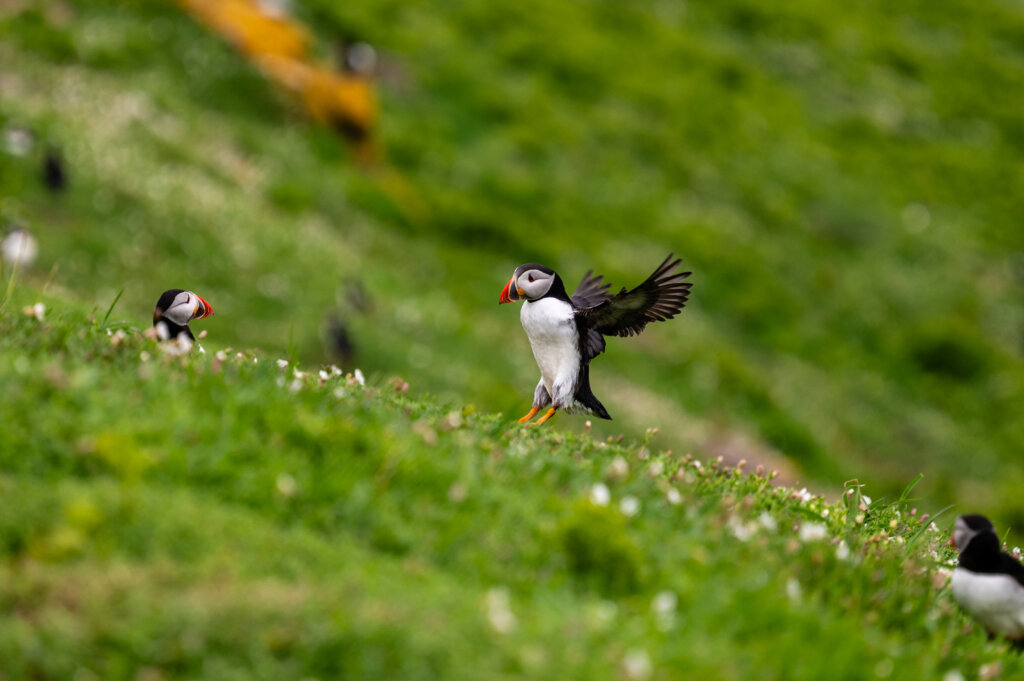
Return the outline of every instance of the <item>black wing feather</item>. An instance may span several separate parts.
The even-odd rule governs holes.
[[[683,280],[692,272],[673,272],[682,262],[671,253],[660,266],[642,283],[629,292],[624,288],[617,294],[592,307],[578,310],[577,318],[582,327],[606,335],[629,336],[640,334],[649,322],[670,320],[684,308],[692,284]],[[585,345],[589,345],[589,338],[585,338]]]
[[[571,297],[571,301],[576,308],[589,308],[594,307],[614,296],[606,290],[612,285],[609,283],[603,283],[603,275],[592,276],[594,270],[589,270],[584,276],[577,288]]]

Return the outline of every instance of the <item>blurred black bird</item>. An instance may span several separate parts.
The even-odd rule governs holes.
[[[612,418],[592,392],[589,382],[589,362],[605,350],[604,336],[631,336],[641,333],[648,323],[671,319],[684,308],[692,283],[682,281],[691,274],[674,272],[681,262],[671,255],[641,284],[629,292],[624,288],[616,295],[610,294],[602,276],[592,277],[592,271],[587,272],[573,295],[569,296],[559,275],[547,267],[534,263],[519,265],[501,293],[499,303],[525,300],[520,316],[541,373],[530,412],[518,421],[526,422],[545,406],[551,408],[533,424],[545,423],[558,409],[573,413],[588,413],[606,419]]]
[[[193,292],[180,289],[171,289],[164,292],[159,299],[156,305],[153,316],[153,325],[157,332],[158,336],[161,340],[175,340],[183,333],[191,342],[196,340],[188,324],[195,319],[201,319],[214,314],[213,308],[207,301]]]
[[[986,628],[990,634],[1002,636],[1011,640],[1019,647],[1024,647],[1024,567],[1009,554],[1001,550],[1001,543],[992,524],[985,516],[973,514],[958,516],[950,544],[959,550],[959,561],[950,581],[954,597],[963,609]]]
[[[344,322],[336,316],[332,316],[327,320],[326,338],[329,353],[336,358],[341,366],[348,366],[354,355],[355,350],[351,335],[348,328]]]
[[[64,161],[58,150],[53,147],[49,147],[44,155],[42,169],[42,179],[45,186],[53,193],[61,193],[67,188],[68,182],[68,176]]]

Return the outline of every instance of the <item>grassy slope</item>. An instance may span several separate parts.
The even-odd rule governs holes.
[[[55,204],[35,185],[36,161],[0,157],[4,218],[27,221],[44,239],[36,282],[50,277],[88,305],[104,306],[124,287],[119,315],[142,322],[158,292],[170,285],[194,287],[221,311],[209,324],[212,345],[258,346],[320,360],[324,317],[336,310],[351,322],[361,366],[378,375],[405,375],[417,388],[492,410],[521,411],[535,370],[512,309],[495,307],[496,293],[514,264],[535,259],[558,266],[571,281],[595,264],[617,284],[637,281],[671,248],[695,270],[696,294],[683,319],[628,342],[614,342],[593,373],[595,389],[618,419],[602,433],[632,433],[659,424],[676,448],[710,451],[737,433],[791,457],[803,476],[831,486],[870,469],[890,493],[923,470],[923,491],[940,503],[990,492],[990,511],[1019,522],[1021,473],[1006,471],[1020,441],[1022,319],[1019,256],[1021,113],[998,94],[1024,79],[1023,20],[1012,8],[957,2],[904,7],[896,18],[887,3],[864,3],[847,13],[825,3],[787,3],[769,14],[746,0],[674,9],[663,4],[501,3],[443,9],[380,0],[370,3],[302,3],[324,39],[342,32],[371,38],[388,56],[382,135],[392,169],[367,176],[353,169],[340,142],[313,128],[234,54],[167,4],[21,3],[0,15],[1,120],[30,125],[62,145],[70,161],[73,191]],[[365,316],[346,309],[343,280],[362,280],[376,306]]]
[[[937,560],[950,558],[943,533],[926,531],[904,504],[877,500],[862,510],[859,489],[839,504],[801,498],[757,475],[694,463],[660,449],[657,434],[640,443],[609,443],[591,436],[510,428],[505,420],[406,396],[385,385],[362,387],[339,377],[299,376],[263,354],[169,356],[133,330],[120,337],[65,303],[54,301],[43,322],[11,310],[0,319],[0,378],[5,394],[0,445],[0,485],[6,510],[0,516],[0,609],[0,675],[4,678],[283,678],[778,679],[937,678],[953,668],[972,678],[982,664],[1000,663],[1007,679],[1024,672],[1024,660],[968,623],[935,581]],[[610,491],[607,505],[593,501],[599,483]]]
[[[138,3],[16,6],[3,20],[3,119],[33,126],[62,144],[70,160],[74,191],[55,206],[39,192],[32,162],[4,159],[4,216],[28,221],[45,239],[37,280],[49,273],[86,303],[104,306],[124,287],[121,314],[142,320],[158,292],[172,283],[197,289],[223,312],[210,323],[211,342],[289,350],[306,359],[322,358],[322,320],[334,309],[349,317],[363,366],[374,373],[407,375],[417,387],[494,410],[522,410],[535,371],[511,310],[494,307],[496,292],[513,265],[533,258],[556,265],[572,280],[593,263],[618,283],[636,281],[671,248],[696,270],[696,295],[683,320],[613,347],[594,372],[595,388],[630,434],[660,424],[678,449],[705,448],[738,432],[790,456],[805,475],[829,485],[872,469],[889,492],[923,470],[927,495],[942,501],[971,497],[1017,453],[1023,374],[1018,257],[1020,114],[996,93],[1024,78],[1019,38],[1024,22],[1012,9],[954,2],[907,8],[895,19],[886,3],[866,3],[842,17],[828,4],[790,3],[770,15],[742,0],[674,11],[658,5],[520,3],[438,9],[381,1],[359,5],[311,2],[302,6],[326,37],[342,32],[372,38],[390,57],[382,135],[393,169],[366,177],[351,168],[341,143],[312,128],[235,55],[169,6]],[[1017,521],[1019,476],[1002,468],[990,510]],[[347,313],[341,281],[360,278],[376,304],[370,316]]]
[[[663,453],[666,472],[651,477],[637,447],[598,446],[604,435],[659,425],[664,448],[708,452],[722,435],[743,432],[793,457],[806,474],[833,488],[857,475],[891,496],[920,470],[929,509],[955,498],[1019,523],[1021,473],[1012,465],[1021,436],[1020,200],[1021,113],[1003,96],[1022,80],[1022,18],[1013,8],[952,2],[901,8],[867,2],[842,15],[829,3],[788,3],[767,14],[754,2],[691,4],[493,3],[448,9],[378,1],[360,4],[302,3],[326,36],[341,29],[374,39],[392,59],[382,132],[393,170],[365,176],[352,169],[340,142],[315,129],[224,46],[165,4],[20,2],[0,10],[0,122],[30,125],[68,154],[73,189],[55,202],[36,184],[36,160],[0,156],[1,217],[29,223],[44,245],[38,268],[21,274],[0,324],[0,452],[4,602],[17,616],[0,624],[0,658],[9,677],[65,678],[81,665],[102,677],[132,677],[138,665],[157,675],[207,678],[353,675],[379,678],[622,675],[649,658],[658,678],[858,678],[874,674],[929,678],[954,667],[969,676],[1003,651],[973,631],[931,584],[930,534],[908,548],[872,540],[882,529],[906,538],[917,532],[880,504],[861,527],[830,507],[829,537],[845,537],[856,559],[840,562],[830,544],[795,539],[808,506],[751,479],[690,471],[676,485],[682,504],[664,500],[679,459]],[[697,292],[683,319],[612,347],[594,371],[595,389],[619,420],[590,439],[579,420],[561,419],[545,434],[508,430],[508,418],[470,415],[523,408],[535,370],[511,309],[494,307],[498,289],[515,263],[537,258],[575,277],[595,263],[617,283],[635,281],[671,247],[696,270]],[[280,388],[274,356],[319,360],[322,318],[345,303],[340,283],[363,279],[375,307],[350,321],[376,391]],[[84,316],[99,316],[123,287],[113,319],[143,325],[159,291],[174,284],[192,287],[215,304],[205,358],[167,360],[134,335],[117,346]],[[272,352],[257,365],[226,361],[215,374],[213,353],[229,345]],[[765,508],[780,526],[741,542],[729,522],[751,522]],[[387,377],[398,374],[441,401],[390,396]],[[518,625],[505,635],[487,628],[504,592]],[[679,599],[671,627],[651,611],[654,595],[668,589]],[[595,509],[585,498],[595,480],[610,482],[613,507]],[[39,298],[59,311],[41,326],[18,311]],[[638,499],[641,513],[627,520],[616,509],[626,494]],[[629,462],[626,479],[607,479],[616,455]]]

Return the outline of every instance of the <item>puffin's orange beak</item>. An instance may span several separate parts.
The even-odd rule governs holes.
[[[204,313],[194,318],[199,319],[211,316],[215,313],[212,307],[205,299],[200,296],[196,295],[203,304],[204,308]]]
[[[511,288],[515,280],[514,276],[505,286],[502,291],[499,300],[499,304],[511,303],[514,300],[511,296]]]

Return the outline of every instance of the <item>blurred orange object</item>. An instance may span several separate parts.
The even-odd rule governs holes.
[[[252,0],[179,0],[180,4],[207,26],[222,36],[246,56],[273,55],[295,59],[307,59],[310,34],[300,25],[283,14],[268,13],[262,5]]]
[[[297,96],[313,119],[338,131],[355,145],[359,160],[365,164],[371,163],[376,156],[372,139],[378,116],[378,106],[370,71],[347,68],[339,70],[314,63],[309,55],[310,36],[298,22],[256,0],[177,0],[182,6],[206,26],[223,37],[260,68],[265,76]],[[372,53],[372,48],[361,46]]]

